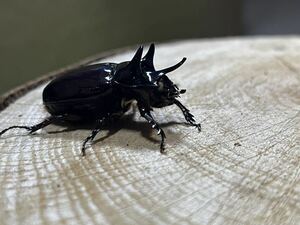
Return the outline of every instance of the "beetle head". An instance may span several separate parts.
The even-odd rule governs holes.
[[[153,62],[155,50],[154,44],[151,44],[149,49],[145,56],[142,59],[143,48],[139,47],[131,61],[118,64],[116,72],[114,76],[114,82],[123,87],[127,88],[132,89],[139,92],[147,92],[149,96],[151,105],[155,107],[162,107],[168,105],[173,104],[176,97],[179,97],[179,95],[185,93],[185,90],[179,90],[177,86],[165,75],[175,70],[183,64],[187,60],[184,58],[178,63],[170,67],[160,70],[155,70],[154,64]]]
[[[151,45],[146,55],[142,58],[141,65],[142,69],[147,76],[150,82],[155,84],[156,88],[151,91],[150,96],[150,101],[152,106],[157,107],[162,107],[173,104],[176,97],[178,97],[187,91],[183,89],[180,91],[176,84],[173,83],[166,75],[166,74],[175,70],[183,64],[187,60],[184,58],[178,63],[173,66],[157,71],[154,66],[153,62],[155,50],[154,44]]]
[[[161,76],[159,80],[157,81],[158,87],[151,92],[149,93],[151,106],[156,107],[163,107],[168,105],[172,105],[174,102],[175,98],[180,97],[180,94],[183,94],[187,91],[184,89],[179,89],[176,84],[175,84],[165,75]]]

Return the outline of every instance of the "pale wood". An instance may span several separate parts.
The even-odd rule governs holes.
[[[91,132],[86,129],[51,134],[46,132],[64,130],[59,126],[50,126],[34,136],[27,136],[24,131],[14,130],[0,138],[0,212],[1,224],[300,224],[300,149],[299,145],[300,99],[300,37],[279,37],[275,38],[261,38],[201,40],[192,40],[158,45],[155,58],[157,69],[176,63],[184,56],[188,56],[188,62],[169,76],[183,88],[187,88],[188,92],[182,96],[182,102],[188,106],[202,124],[203,131],[199,133],[193,128],[186,126],[179,110],[174,106],[155,111],[155,117],[162,123],[167,135],[167,155],[159,154],[159,139],[138,114],[129,113],[118,125],[113,126],[114,135],[108,135],[107,131],[97,136],[97,141],[87,151],[87,158],[80,157],[80,149],[83,139]],[[43,108],[41,99],[42,85],[20,98],[0,113],[0,129],[17,123],[26,124],[36,124],[48,115]],[[133,52],[129,51],[106,59],[103,61],[119,61],[131,59]]]

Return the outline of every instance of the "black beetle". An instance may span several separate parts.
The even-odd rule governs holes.
[[[160,152],[164,153],[164,144],[165,134],[158,124],[153,118],[150,112],[153,107],[159,108],[174,104],[178,106],[184,115],[187,122],[201,131],[201,125],[195,122],[194,117],[187,108],[176,99],[181,94],[185,93],[186,90],[179,90],[177,86],[165,75],[178,68],[185,62],[186,58],[184,58],[177,64],[168,68],[160,70],[155,70],[153,62],[155,47],[152,43],[146,55],[142,58],[143,47],[139,47],[131,61],[119,63],[108,63],[90,64],[66,73],[50,82],[43,91],[43,102],[47,110],[51,115],[42,122],[32,126],[12,126],[0,132],[0,136],[10,129],[19,128],[25,129],[32,133],[55,122],[62,121],[76,122],[91,121],[95,122],[95,127],[91,134],[85,140],[82,146],[82,154],[84,157],[87,142],[93,140],[104,124],[122,116],[129,109],[132,102],[136,101],[140,113],[158,133],[161,137]]]

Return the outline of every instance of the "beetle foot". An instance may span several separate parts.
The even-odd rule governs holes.
[[[191,123],[195,123],[194,115],[193,115],[188,111],[190,110],[186,110],[184,113],[185,118],[187,121],[188,122],[191,124]]]
[[[85,148],[82,148],[81,153],[82,158],[83,157],[86,156]]]
[[[192,126],[193,126],[198,129],[198,132],[201,132],[202,128],[201,129],[201,124],[199,123],[193,123],[195,122],[189,124]]]
[[[186,120],[190,125],[196,127],[200,133],[201,130],[201,125],[200,123],[196,123],[195,118],[194,120],[194,115],[193,115],[187,110],[184,114]]]
[[[160,135],[161,135],[161,140],[160,149],[160,153],[163,153],[161,154],[165,153],[165,140],[166,136],[164,132],[161,128],[158,128],[158,130],[157,134]]]
[[[160,153],[163,154],[165,153],[165,147],[164,143],[161,143],[160,146]]]
[[[202,129],[201,127],[201,124],[199,122],[198,124],[194,124],[195,127],[197,128],[200,133]]]

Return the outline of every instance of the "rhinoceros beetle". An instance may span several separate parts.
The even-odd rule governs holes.
[[[91,121],[95,124],[95,128],[83,143],[81,152],[84,157],[87,142],[92,141],[105,124],[112,121],[121,116],[129,109],[133,101],[137,101],[137,106],[141,116],[146,119],[153,128],[156,129],[161,138],[160,149],[160,153],[164,152],[165,133],[151,115],[152,107],[159,108],[174,104],[178,106],[182,112],[187,122],[201,131],[201,125],[195,122],[194,117],[190,112],[177,98],[186,91],[177,87],[165,74],[175,70],[185,62],[186,58],[184,58],[178,63],[170,67],[160,70],[156,70],[153,63],[155,48],[154,44],[152,44],[144,57],[142,59],[143,47],[139,47],[131,61],[119,63],[107,63],[89,64],[64,74],[51,81],[43,90],[43,103],[50,116],[40,123],[32,126],[12,126],[0,132],[0,136],[10,129],[19,128],[25,129],[32,133],[53,123],[61,121],[67,121],[76,123],[80,123],[86,121]]]

